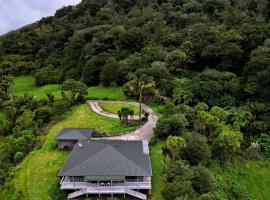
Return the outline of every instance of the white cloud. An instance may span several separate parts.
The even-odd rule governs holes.
[[[14,30],[23,26],[29,24],[38,20],[44,17],[49,16],[54,14],[56,10],[66,5],[73,5],[77,4],[82,0],[4,0],[0,5],[0,35],[12,30]]]

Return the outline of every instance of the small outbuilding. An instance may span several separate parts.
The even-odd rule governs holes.
[[[73,148],[75,144],[76,144],[78,140],[90,140],[92,136],[95,131],[95,129],[89,128],[64,128],[55,138],[55,140],[57,140],[59,149],[69,148]]]

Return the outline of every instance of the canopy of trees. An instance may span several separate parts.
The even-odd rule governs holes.
[[[216,160],[220,165],[234,158],[254,159],[259,157],[270,158],[270,24],[270,2],[265,0],[123,0],[83,0],[76,6],[68,6],[57,11],[55,16],[44,18],[33,24],[0,37],[0,111],[5,117],[0,119],[0,134],[7,137],[5,150],[0,152],[0,184],[8,175],[8,169],[19,162],[38,142],[38,131],[51,120],[53,114],[63,111],[62,107],[80,102],[87,93],[87,86],[98,85],[110,86],[123,85],[126,97],[136,99],[140,102],[152,102],[165,104],[162,114],[155,131],[156,137],[167,141],[163,149],[164,158],[171,160],[166,172],[167,183],[163,195],[167,199],[223,199],[230,194],[230,199],[249,199],[243,191],[239,191],[237,185],[229,184],[225,187],[217,187],[217,181],[207,168],[210,160]],[[49,94],[46,101],[35,101],[32,96],[12,97],[11,92],[12,76],[31,74],[35,76],[37,85],[54,84],[62,84],[62,92],[63,102],[55,102],[53,96]]]

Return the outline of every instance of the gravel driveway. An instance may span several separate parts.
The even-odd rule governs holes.
[[[109,137],[95,138],[96,139],[106,139],[125,140],[146,140],[150,141],[153,135],[153,130],[156,126],[158,118],[154,111],[150,108],[145,105],[143,105],[143,109],[147,112],[149,113],[148,120],[144,125],[137,129],[128,133],[123,133],[122,135]],[[92,109],[95,113],[108,117],[114,118],[118,118],[117,114],[110,113],[102,109],[99,104],[100,100],[89,100],[91,101],[87,101],[87,103]],[[117,101],[106,101],[109,102],[118,102],[139,105],[139,104],[135,102]],[[134,119],[138,119],[138,116],[134,116]]]

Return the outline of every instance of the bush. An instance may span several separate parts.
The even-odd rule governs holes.
[[[157,125],[155,129],[155,133],[157,137],[162,138],[166,138],[171,135],[179,135],[183,134],[185,130],[188,125],[188,121],[187,120],[183,114],[175,114],[170,117],[162,118],[159,120]]]
[[[195,193],[193,189],[190,181],[174,181],[176,182],[166,184],[163,190],[162,189],[162,194],[164,198],[164,199],[169,200],[175,200],[178,198],[176,197],[187,196],[189,200],[190,199],[195,199]]]
[[[211,192],[215,189],[217,183],[213,175],[212,174],[206,167],[202,166],[195,166],[197,167],[193,167],[194,174],[191,181],[194,189],[195,190],[200,194]]]
[[[167,168],[167,179],[170,183],[171,182],[176,179],[185,181],[190,180],[190,179],[193,175],[193,172],[189,165],[189,164],[184,161],[180,160],[178,160],[174,162]]]
[[[24,157],[25,156],[23,152],[17,152],[14,156],[13,158],[16,163],[19,163]]]
[[[49,190],[49,194],[52,200],[61,200],[66,199],[66,195],[61,189],[60,191],[60,186],[58,182],[55,182],[51,187]]]
[[[225,200],[227,199],[225,194],[224,194],[220,192],[209,192],[211,193],[203,194],[200,196],[200,200]]]
[[[156,145],[157,143],[157,137],[155,136],[153,136],[150,141],[149,144],[150,147],[152,147]]]
[[[183,159],[187,160],[191,165],[198,165],[199,163],[204,164],[205,164],[210,160],[211,156],[211,150],[208,144],[207,145],[207,140],[205,136],[196,133],[193,133],[186,135],[185,139],[187,147],[186,145],[186,147],[183,154]]]

